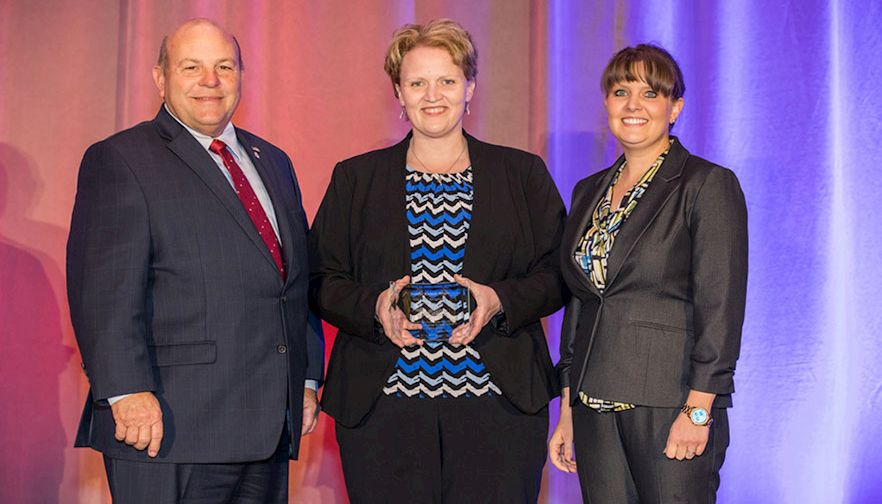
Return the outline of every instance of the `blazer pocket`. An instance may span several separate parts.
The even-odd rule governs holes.
[[[215,362],[217,357],[216,341],[203,341],[201,342],[161,345],[151,345],[150,350],[154,353],[155,361],[155,366],[159,367],[180,365],[211,364]]]
[[[685,328],[664,324],[655,322],[636,320],[632,320],[631,323],[632,325],[637,327],[651,329],[655,329],[663,331],[674,332],[691,333],[691,331]]]
[[[689,332],[685,329],[658,323],[641,321],[632,321],[639,345],[647,350],[647,356],[643,387],[643,395],[654,405],[675,404],[682,400],[682,394],[687,385],[688,361],[692,339]]]

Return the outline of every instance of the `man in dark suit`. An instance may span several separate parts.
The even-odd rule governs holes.
[[[277,147],[229,123],[239,102],[243,68],[237,40],[213,22],[199,18],[185,23],[164,40],[153,76],[164,102],[156,117],[89,147],[82,161],[68,247],[67,268],[71,317],[91,387],[75,444],[103,451],[110,489],[116,502],[287,502],[288,459],[297,457],[299,437],[313,431],[317,415],[316,387],[322,378],[323,352],[320,325],[308,319],[306,237],[307,225],[293,168],[288,157]]]

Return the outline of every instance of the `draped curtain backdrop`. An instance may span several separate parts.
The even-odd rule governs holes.
[[[408,131],[381,65],[390,35],[401,24],[451,16],[472,32],[480,53],[477,93],[464,124],[477,137],[543,154],[566,202],[576,181],[611,164],[619,153],[607,129],[598,79],[607,60],[618,48],[646,41],[662,44],[680,61],[686,80],[685,109],[674,131],[689,150],[736,171],[749,205],[751,251],[747,316],[732,413],[732,442],[723,471],[720,503],[780,503],[882,502],[882,375],[881,371],[882,225],[874,177],[881,154],[882,3],[839,0],[765,1],[576,0],[400,1],[195,1],[0,0],[0,405],[0,502],[109,502],[101,458],[96,452],[71,448],[87,387],[68,316],[64,275],[64,251],[79,161],[88,144],[154,116],[160,103],[150,74],[162,36],[185,19],[204,15],[226,25],[240,40],[246,67],[242,104],[233,122],[265,137],[292,155],[309,216],[315,214],[336,160],[395,142]],[[292,502],[346,503],[332,422],[324,416],[292,468]],[[579,502],[577,478],[546,468],[541,502]],[[548,319],[549,345],[557,355],[559,314]]]

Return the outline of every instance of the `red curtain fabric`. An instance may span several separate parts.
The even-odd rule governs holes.
[[[162,37],[187,18],[208,17],[226,26],[241,43],[245,67],[243,99],[233,122],[277,144],[291,156],[300,181],[308,216],[315,214],[336,161],[398,141],[408,131],[383,68],[384,53],[393,30],[403,24],[447,16],[458,20],[473,34],[479,51],[478,86],[465,127],[479,138],[544,154],[546,131],[546,8],[544,0],[434,1],[293,1],[285,0],[27,1],[0,0],[0,290],[0,402],[6,409],[0,416],[0,502],[109,502],[100,454],[71,447],[87,388],[68,315],[64,273],[64,253],[80,158],[88,145],[155,115],[161,102],[151,76]],[[292,465],[291,502],[346,502],[332,422],[324,414],[316,431],[304,441],[300,462]],[[333,332],[329,331],[327,349],[333,344]]]

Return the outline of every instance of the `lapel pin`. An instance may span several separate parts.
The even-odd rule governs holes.
[[[260,149],[257,147],[252,147],[252,149],[253,153],[256,158],[260,159]]]

